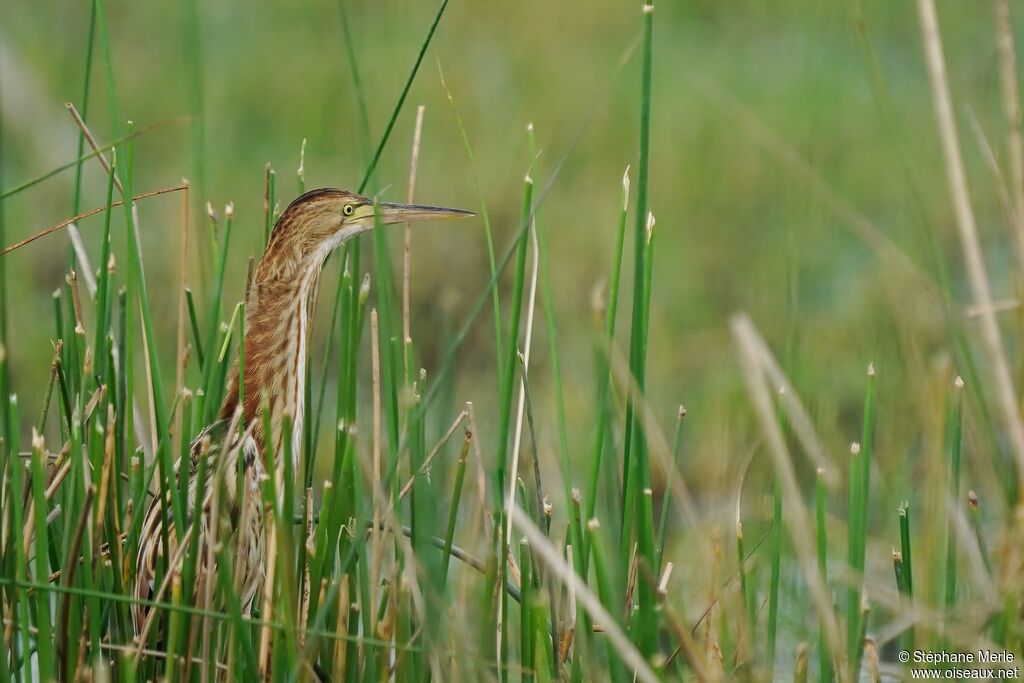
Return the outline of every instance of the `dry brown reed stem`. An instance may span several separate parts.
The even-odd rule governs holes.
[[[71,269],[66,278],[71,294],[73,311],[75,316],[75,327],[74,332],[77,334],[85,334],[82,312],[82,308],[77,272],[76,270]]]
[[[972,109],[968,107],[967,112],[968,119],[972,133],[986,163],[995,181],[995,188],[1003,205],[1005,211],[1011,222],[1010,231],[1012,239],[1016,242],[1017,238],[1014,201],[1010,196],[1010,191],[996,155]],[[1024,260],[1020,260],[1017,265],[1020,270],[1024,273]],[[971,307],[967,307],[964,314],[971,318],[969,311]],[[995,302],[993,308],[998,308],[1000,302]],[[1024,258],[1024,252],[1018,255]]]
[[[472,402],[467,402],[466,406],[472,438],[471,438],[477,469],[477,495],[479,506],[479,511],[482,515],[486,515],[487,508],[486,503],[486,476],[484,472],[483,462],[478,435],[479,433],[475,417],[474,406]]]
[[[568,660],[571,648],[575,645],[576,621],[577,612],[576,605],[576,597],[574,588],[571,583],[567,588],[566,602],[564,606],[565,610],[563,617],[563,631],[559,648],[558,659],[559,663],[564,664]],[[570,567],[576,566],[573,559],[574,551],[573,545],[566,543],[565,548],[566,564]],[[517,570],[514,580],[514,584],[521,585],[521,579]],[[510,562],[514,562],[514,558],[510,551],[509,556]]]
[[[184,378],[187,356],[185,352],[185,333],[186,299],[185,295],[188,253],[189,217],[190,190],[188,180],[182,179],[187,188],[182,192],[180,243],[180,263],[178,295],[178,316],[176,336],[176,360],[175,395],[181,399],[184,386]],[[173,454],[178,455],[181,451],[184,411],[183,400],[178,400],[175,412],[175,425],[173,440]]]
[[[76,225],[68,225],[69,238],[78,258],[83,267],[83,276],[92,295],[95,291],[96,285],[88,254]],[[92,151],[98,158],[106,173],[110,174],[110,165],[102,153],[86,124],[79,114],[73,103],[66,101],[65,106],[85,139],[89,144]],[[123,192],[120,183],[120,179],[115,176],[114,180],[123,198]],[[116,147],[110,151],[116,161]],[[104,263],[99,265],[104,268]]]
[[[371,331],[372,389],[373,419],[372,446],[372,515],[373,527],[375,531],[380,529],[382,500],[378,484],[381,473],[381,443],[382,433],[381,378],[379,343],[379,325],[377,309],[373,308],[370,313]],[[365,607],[371,610],[371,624],[376,632],[376,622],[377,588],[384,545],[379,533],[374,533],[371,538],[370,596],[370,605]]]
[[[410,222],[404,225],[403,276],[402,304],[403,338],[407,343],[411,338],[410,311],[412,231]],[[425,105],[418,105],[411,154],[407,201],[411,205],[414,201],[414,196],[418,167],[422,128],[425,109]],[[406,368],[406,372],[411,372],[411,368]]]
[[[141,332],[146,386],[149,408],[150,437],[151,439],[150,446],[151,452],[156,456],[158,448],[157,437],[158,433],[155,401],[153,398],[155,394],[153,382],[152,368],[153,368],[150,352],[151,344],[148,338],[147,329],[147,325],[141,325]]]
[[[739,349],[744,378],[756,413],[760,421],[783,493],[784,521],[789,532],[813,602],[822,624],[831,652],[840,654],[843,650],[842,641],[831,598],[817,565],[813,540],[813,531],[803,504],[791,457],[782,434],[767,380],[765,357],[769,355],[759,334],[747,316],[740,315],[733,318],[731,325]],[[841,681],[849,674],[845,667],[839,667]]]
[[[109,208],[105,205],[92,209],[60,222],[19,241],[5,247],[0,251],[0,255],[5,255],[52,233],[69,226],[83,219],[105,211]],[[138,201],[166,194],[185,190],[187,186],[183,184],[176,185],[134,195],[131,200]],[[118,200],[111,203],[110,208],[115,208],[124,204],[124,200]]]
[[[618,622],[606,610],[587,584],[583,582],[546,537],[517,505],[510,510],[510,522],[524,534],[528,541],[534,556],[543,562],[550,571],[550,576],[574,593],[578,602],[587,611],[594,623],[599,623],[604,626],[605,634],[618,654],[632,671],[637,680],[647,683],[655,683],[658,679],[648,663],[621,629]]]
[[[305,494],[305,518],[304,522],[305,532],[305,542],[306,553],[303,565],[302,588],[299,595],[300,599],[298,641],[300,647],[304,646],[306,639],[306,632],[308,621],[311,592],[310,560],[314,546],[313,499],[313,492],[312,487],[307,487]]]
[[[78,559],[89,516],[82,514],[78,521],[62,575],[65,587],[71,586],[78,563]],[[66,592],[63,597],[60,617],[61,631],[60,641],[62,650],[66,652],[69,635],[71,592]],[[83,503],[83,509],[89,508],[96,493],[96,487],[90,484],[86,488],[86,494]],[[36,577],[41,581],[43,577]]]
[[[629,568],[623,605],[623,612],[622,617],[624,622],[628,622],[633,609],[634,603],[633,596],[635,591],[638,571],[637,548],[637,544],[635,541],[632,545],[629,563]]]
[[[154,602],[160,602],[174,575],[180,576],[182,562],[193,535],[199,533],[198,520],[194,520],[192,526],[185,529],[183,536],[178,541],[178,545],[167,567],[167,572],[158,590],[152,598]],[[141,631],[137,636],[136,662],[138,662],[159,609],[154,608],[149,611]],[[228,449],[231,436],[237,428],[237,417],[233,420],[222,448]],[[219,503],[216,489],[213,494],[212,507],[215,515],[219,513]],[[209,578],[213,576],[211,569],[213,560],[209,560],[207,576],[207,585],[213,585]],[[210,533],[212,538],[216,539],[216,530],[212,529]],[[200,457],[208,457],[204,447]],[[223,467],[218,467],[218,474],[223,475]],[[207,556],[212,559],[215,553],[211,551]],[[203,660],[208,656],[204,649]],[[215,481],[215,486],[219,486],[219,481]],[[210,524],[211,529],[217,524]],[[210,545],[211,550],[216,546]],[[226,461],[225,457],[220,462]]]
[[[411,489],[417,476],[423,475],[429,468],[433,460],[438,454],[443,446],[447,443],[457,429],[468,417],[467,409],[463,409],[456,418],[446,432],[439,440],[423,462],[419,469],[411,475],[409,479],[400,491],[399,496],[400,500],[404,499]]]
[[[953,534],[947,539],[947,543],[955,543],[959,545],[960,554],[968,560],[967,566],[971,572],[960,572],[960,578],[969,577],[971,582],[970,589],[972,593],[982,597],[988,604],[994,607],[1000,603],[1000,591],[993,578],[986,569],[978,539],[973,530],[961,501],[954,500],[951,496],[945,496],[944,500],[947,514],[952,526]]]
[[[740,466],[735,491],[735,507],[734,526],[736,537],[743,537],[742,526],[742,498],[743,490],[747,474],[757,452],[757,448],[750,448]]]
[[[1020,267],[1024,269],[1024,142],[1021,131],[1021,118],[1014,41],[1008,0],[994,0],[996,43],[999,59],[999,67],[1003,109],[1007,128],[1007,147],[1009,162],[1009,171],[1012,200],[1012,219],[1017,239],[1018,257],[1020,261]]]
[[[110,174],[112,168],[84,121],[78,114],[77,110],[72,103],[67,102],[66,106],[93,152],[106,173]],[[137,245],[142,244],[138,209],[133,200],[130,209],[131,222]],[[127,199],[119,177],[115,174],[113,180],[123,200]],[[139,257],[141,274],[144,278],[144,268],[140,251]],[[81,241],[76,232],[72,232],[72,241]],[[112,152],[116,160],[116,149]]]
[[[93,547],[99,549],[101,542],[101,534],[106,516],[106,512],[108,501],[108,496],[111,490],[111,476],[115,454],[115,443],[116,439],[114,406],[108,403],[106,427],[104,437],[104,453],[99,485],[99,494],[96,500],[96,512],[95,517],[96,523],[93,528]],[[118,518],[114,514],[114,519]]]
[[[97,285],[86,249],[76,226],[73,222],[67,226],[69,237],[81,267],[81,273],[90,295],[95,297]],[[65,106],[105,172],[110,175],[111,167],[93,135],[73,104],[68,101]],[[137,440],[142,447],[148,458],[152,458],[151,442],[146,433],[145,423],[141,416],[141,412],[138,406],[137,397],[133,397],[133,425]],[[141,244],[137,208],[133,203],[131,210],[132,220],[137,239]],[[119,178],[115,175],[113,179],[119,192],[124,200],[124,192]],[[116,364],[118,357],[118,350],[116,342],[112,347],[112,353]],[[101,268],[105,267],[112,271],[113,256],[111,256],[111,262],[107,264],[99,264]],[[139,134],[162,124],[155,124],[137,132]],[[116,148],[111,150],[112,158],[116,161]]]
[[[267,621],[261,629],[258,654],[258,669],[263,680],[268,677],[272,664],[272,655],[271,648],[272,633],[269,623],[274,617],[273,609],[274,603],[274,587],[276,571],[277,535],[273,528],[266,528],[267,542],[266,568],[263,593],[263,603],[261,613],[263,619]]]
[[[340,578],[340,583],[337,595],[337,611],[338,615],[337,628],[337,633],[347,633],[350,603],[348,595],[349,591],[349,578],[347,573]],[[346,659],[348,643],[343,639],[338,639],[334,644],[334,672],[346,672]]]
[[[380,504],[374,508],[375,521],[369,530],[371,537],[371,587],[370,606],[376,615],[380,599],[373,592],[381,583],[380,577],[383,572],[385,542],[383,538],[385,533],[391,533],[398,551],[403,555],[403,575],[420,626],[413,640],[421,633],[423,627],[428,624],[425,599],[418,579],[416,556],[408,539],[411,531],[400,526],[394,514],[394,506]],[[390,640],[396,636],[396,631],[393,627],[395,608],[389,604],[382,621],[378,623],[374,617],[373,633],[382,639]],[[371,478],[373,500],[382,502],[388,499],[382,487],[380,477],[368,472],[365,462],[360,461],[363,473]],[[483,563],[453,546],[451,555],[465,562],[479,571],[483,570]],[[388,596],[389,600],[395,600],[401,585],[393,576],[391,582],[392,589]],[[436,656],[431,653],[431,666],[440,671]],[[392,644],[393,656],[399,656],[397,647]],[[398,572],[397,564],[391,571]],[[375,464],[379,467],[379,459]]]
[[[704,659],[704,655],[698,648],[691,630],[687,628],[680,617],[675,611],[669,601],[662,601],[661,609],[665,618],[667,627],[679,644],[677,650],[666,659],[666,669],[673,659],[681,653],[693,671],[698,682],[703,683],[720,680],[720,670],[713,675]]]
[[[45,492],[45,499],[49,502],[53,497],[57,491],[69,472],[72,464],[71,458],[66,458],[56,470]],[[68,450],[64,452],[70,452],[70,441],[65,444]]]
[[[118,652],[131,654],[138,650],[133,646],[104,642],[99,643],[100,649],[114,652]],[[143,656],[148,658],[167,659],[168,655],[163,651],[146,648],[141,650]],[[190,665],[201,665],[205,664],[204,660],[197,656],[190,656],[185,659]],[[229,669],[227,664],[221,662],[217,662],[213,665],[223,673],[227,673]]]
[[[974,303],[983,310],[979,318],[982,340],[990,357],[994,382],[1007,431],[1016,457],[1019,482],[1024,488],[1024,429],[1018,407],[1017,396],[1003,342],[993,310],[992,297],[978,236],[976,221],[970,202],[966,174],[958,140],[934,0],[917,0],[926,61],[933,92],[933,105],[946,164],[947,178]]]
[[[418,623],[417,629],[406,645],[411,645],[423,634],[423,629],[431,626],[428,618],[426,604],[419,578],[418,570],[421,565],[417,560],[415,553],[405,531],[400,527],[393,513],[393,508],[389,508],[386,514],[385,520],[393,535],[404,559],[401,567],[412,604]],[[434,677],[438,680],[444,680],[440,675],[440,667],[436,653],[431,649],[429,653],[430,662]],[[397,598],[398,592],[403,584],[397,580],[392,595]],[[380,489],[380,482],[376,482],[375,487]],[[383,499],[383,490],[379,493]],[[396,572],[399,567],[395,566]]]
[[[47,501],[51,500],[70,469],[72,458],[70,454],[70,440],[63,447],[54,466],[55,472],[48,485],[44,495]],[[35,500],[30,494],[30,489],[26,488],[27,504],[27,510],[22,535],[26,556],[30,555],[30,548],[35,528]],[[101,386],[95,391],[87,404],[84,412],[86,421],[90,419],[99,401],[106,394],[106,386]],[[55,469],[65,455],[69,456],[59,469]],[[85,474],[88,483],[90,478],[88,470]],[[9,519],[5,519],[5,524],[9,524]],[[35,437],[35,429],[32,433]]]
[[[233,559],[232,590],[236,596],[242,595],[243,574],[245,565],[246,545],[242,540],[242,534],[236,534],[235,539],[235,555]],[[253,507],[250,503],[250,496],[260,496],[260,492],[247,485],[242,485],[239,501],[241,508],[241,515],[236,528],[242,530],[252,528]],[[264,520],[271,520],[270,524],[263,524],[262,533],[266,536],[276,537],[277,511],[269,515],[265,505],[261,512],[264,516]],[[229,639],[228,660],[235,661],[235,654],[237,645],[237,638],[233,637]],[[276,565],[276,552],[272,555],[269,551],[264,558],[264,567]],[[239,440],[238,449],[244,449],[243,439],[248,437]],[[272,591],[273,581],[269,585]],[[272,618],[268,612],[268,619]]]
[[[201,641],[201,660],[209,663],[211,654],[211,637],[212,621],[209,615],[212,610],[216,568],[216,553],[212,551],[217,548],[219,523],[208,524],[206,546],[209,550],[206,559],[206,569],[203,579],[203,585],[197,587],[196,595],[202,595],[202,608],[208,613],[203,615],[203,624]],[[210,508],[210,519],[219,520],[222,488],[227,458],[217,458],[212,485]],[[233,415],[221,447],[221,453],[227,453],[230,449],[232,436],[237,433],[238,426],[242,418],[242,411],[240,406]],[[200,447],[200,458],[209,458],[209,443],[202,443]],[[202,683],[209,683],[210,668],[204,667],[201,677]],[[268,566],[273,567],[274,563],[270,561]]]
[[[524,348],[519,354],[522,365],[522,374],[520,378],[516,420],[513,440],[511,474],[509,478],[509,486],[507,510],[511,509],[515,504],[519,471],[520,455],[526,404],[527,384],[532,346],[533,329],[539,268],[539,245],[536,232],[536,220],[534,216],[530,223],[529,234],[532,243],[530,286],[527,308]],[[509,525],[506,535],[506,543],[511,544],[511,525]]]
[[[191,532],[186,532],[185,536],[178,545],[168,565],[167,571],[157,591],[152,598],[153,602],[160,602],[171,583],[172,579],[176,576],[180,579],[181,566],[190,540]],[[141,651],[148,638],[159,611],[157,608],[151,608],[148,613],[142,628],[137,637],[136,661],[140,661]]]
[[[75,122],[90,147],[107,174],[111,172],[111,166],[102,152],[95,138],[82,118],[74,104],[66,101],[65,106]],[[123,198],[124,194],[123,187],[119,177],[115,175],[113,181],[119,193]]]
[[[777,389],[778,398],[785,408],[788,423],[815,471],[821,469],[827,486],[834,487],[839,483],[839,474],[832,458],[816,431],[812,420],[792,384],[760,335],[755,334],[748,340],[756,350],[758,359],[772,386]]]
[[[470,528],[479,529],[482,537],[489,537],[488,527],[494,522],[490,513],[492,509],[486,501],[486,488],[483,464],[473,403],[468,401],[465,405],[468,426],[464,435],[467,452],[467,466],[470,448],[476,465],[476,496],[469,493],[463,495],[468,496],[464,517],[469,522]],[[453,604],[466,604],[473,599],[474,583],[468,579],[457,582],[452,591]],[[445,660],[451,672],[449,677],[453,680],[458,680],[459,663],[454,656]],[[476,558],[472,558],[467,553],[461,558],[455,551],[456,545],[452,545],[452,557],[457,557],[475,568],[483,567]],[[466,637],[477,637],[477,632],[465,633]],[[471,492],[473,487],[471,481],[464,482]]]

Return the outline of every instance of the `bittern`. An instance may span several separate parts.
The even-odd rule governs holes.
[[[213,542],[233,549],[234,577],[242,609],[248,615],[264,583],[265,569],[264,510],[258,488],[263,477],[279,471],[284,416],[289,416],[293,425],[291,453],[299,454],[304,416],[305,372],[311,313],[320,271],[328,255],[345,242],[380,225],[473,216],[467,211],[429,206],[378,202],[346,190],[320,189],[305,193],[293,201],[278,218],[261,261],[254,274],[245,313],[245,334],[240,354],[244,354],[243,392],[239,391],[240,375],[237,361],[216,422],[204,429],[191,445],[188,463],[179,461],[175,469],[177,477],[189,477],[189,516],[197,490],[201,456],[207,458],[206,477],[200,520],[186,519],[186,542],[179,546],[169,505],[154,496],[144,519],[133,596],[148,601],[157,597],[156,575],[164,551],[163,536],[166,528],[168,559],[165,576],[179,569],[188,543],[199,543],[196,582],[187,588],[200,597],[208,579]],[[134,614],[138,631],[142,631],[148,609],[139,606]],[[268,406],[271,434],[265,434],[264,406]],[[216,538],[219,529],[226,529],[232,538]],[[219,486],[214,486],[219,471],[223,473]]]

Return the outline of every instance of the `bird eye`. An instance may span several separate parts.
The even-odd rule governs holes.
[[[353,204],[344,204],[342,211],[343,215],[347,217],[353,215],[355,208]]]

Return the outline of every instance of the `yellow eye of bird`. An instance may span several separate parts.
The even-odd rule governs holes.
[[[342,210],[343,215],[347,217],[353,215],[355,208],[353,204],[345,204]]]

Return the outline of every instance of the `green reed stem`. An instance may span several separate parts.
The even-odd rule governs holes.
[[[648,3],[643,6],[643,30],[640,109],[640,134],[636,213],[634,237],[634,283],[629,365],[638,395],[643,396],[646,386],[646,354],[651,267],[653,252],[651,223],[648,214],[648,198],[652,85],[653,37],[653,4]],[[630,392],[627,402],[623,454],[623,475],[624,521],[620,534],[623,540],[631,534],[630,519],[636,505],[639,557],[653,568],[654,553],[652,533],[653,511],[648,510],[650,498],[642,493],[650,487],[646,433],[638,416],[634,394]],[[638,607],[636,641],[642,654],[649,657],[655,652],[657,630],[654,611],[655,598],[649,581],[638,581]]]
[[[827,555],[828,551],[827,536],[826,511],[827,492],[824,468],[819,468],[816,475],[815,498],[816,524],[816,544],[818,568],[823,584],[828,587]],[[833,673],[832,660],[825,625],[823,621],[819,625],[819,682],[827,683],[833,680]]]
[[[958,376],[954,383],[953,395],[950,400],[947,428],[947,448],[950,459],[948,505],[956,506],[956,509],[961,509],[960,492],[961,464],[963,394],[963,380]],[[945,577],[945,598],[944,602],[947,612],[951,609],[956,601],[957,585],[957,546],[954,521],[952,512],[948,523]]]
[[[773,498],[773,517],[771,533],[770,554],[770,573],[768,603],[767,642],[767,669],[770,677],[774,677],[774,665],[775,661],[778,626],[779,604],[779,589],[780,585],[783,527],[782,512],[783,506],[782,492],[780,482],[776,479]]]
[[[620,616],[623,603],[623,599],[618,587],[620,583],[612,575],[613,565],[609,563],[609,552],[598,521],[595,517],[587,522],[588,540],[593,562],[593,567],[597,582],[598,594],[602,604],[613,618],[621,622]],[[632,677],[627,675],[617,652],[610,642],[606,640],[606,656],[609,667],[610,679],[616,683],[632,680]]]
[[[855,677],[860,669],[859,655],[862,651],[862,633],[864,626],[860,622],[866,545],[871,456],[874,433],[875,375],[874,365],[868,365],[867,380],[864,403],[861,442],[851,445],[848,547],[850,569],[856,577],[847,588],[847,647],[851,676]]]
[[[667,485],[663,496],[658,528],[657,552],[655,565],[660,571],[663,565],[664,550],[667,537],[668,517],[670,507],[671,495]],[[679,476],[679,458],[681,449],[683,425],[686,414],[685,408],[680,404],[677,414],[676,426],[673,437],[672,447],[673,461],[672,468],[667,474],[667,480]],[[741,549],[739,556],[741,573],[743,570],[743,562],[744,554]],[[742,544],[742,532],[737,536]]]
[[[208,198],[208,189],[206,175],[206,124],[204,94],[203,70],[202,22],[200,18],[200,3],[196,0],[187,0],[180,4],[182,45],[185,64],[187,95],[191,128],[191,161],[198,198],[203,200]],[[207,272],[212,265],[212,254],[200,245],[201,272]]]
[[[460,501],[465,478],[466,468],[471,442],[474,437],[467,431],[462,445],[457,463],[452,495],[449,504],[449,511],[444,540],[444,551],[442,562],[440,585],[442,592],[446,587],[450,561],[451,550],[453,545],[454,535],[458,517]]]
[[[108,295],[110,287],[111,274],[108,264],[110,260],[111,236],[111,223],[114,182],[117,171],[117,156],[115,150],[111,160],[111,167],[108,177],[106,201],[107,207],[104,218],[104,223],[99,271],[95,300],[95,314],[96,326],[93,346],[94,354],[94,361],[97,365],[97,376],[101,378],[105,376],[105,367],[108,355],[107,346],[109,320],[112,301]]]
[[[403,105],[427,50],[448,4],[448,0],[441,0],[425,38],[420,47],[417,57],[404,85],[394,109],[379,143],[375,151],[358,189],[362,193],[368,185],[390,136]]]
[[[0,357],[0,437],[5,441],[0,446],[0,456],[12,440],[11,435],[18,427],[8,421],[8,411],[3,409],[5,397],[12,395],[11,386],[10,369],[7,358],[10,351],[8,334],[9,328],[9,313],[7,263],[6,255],[0,255],[0,349],[2,353]],[[0,112],[0,188],[4,181],[3,170],[7,162],[7,139],[5,132],[3,112]],[[4,200],[5,194],[0,197],[0,244],[6,244],[6,204]],[[6,644],[0,646],[0,659],[5,659],[7,654]],[[0,492],[0,514],[5,508],[4,495]],[[5,95],[0,88],[0,100]],[[4,474],[3,467],[0,467],[0,475]],[[0,667],[6,668],[6,661]],[[0,679],[4,672],[0,669]]]
[[[45,497],[46,473],[42,440],[40,436],[32,445],[32,489],[35,517],[35,528],[34,551],[36,576],[41,580],[50,576],[50,570],[48,552],[49,542],[47,516],[48,508]],[[42,681],[52,679],[55,672],[52,630],[50,596],[44,593],[36,592],[36,611],[37,636],[35,640],[37,648],[39,676]]]
[[[911,543],[909,513],[909,503],[905,501],[900,506],[898,511],[900,531],[901,551],[903,570],[903,581],[905,589],[905,595],[908,600],[913,600],[914,596],[913,577],[913,566],[911,550]],[[915,643],[914,630],[912,625],[908,632],[907,641],[911,646]]]
[[[221,241],[217,246],[219,261],[214,276],[214,294],[208,306],[205,348],[209,350],[210,355],[203,367],[202,388],[207,399],[204,423],[208,424],[214,420],[220,403],[220,396],[224,387],[214,384],[215,370],[218,364],[215,352],[217,348],[216,344],[219,334],[219,325],[221,318],[224,283],[233,222],[233,209],[229,207],[224,214],[224,227]]]
[[[91,89],[92,65],[95,40],[97,6],[95,0],[90,5],[90,15],[84,62],[83,85],[82,99],[78,108],[83,121],[88,121],[89,97]],[[77,155],[79,160],[75,165],[75,175],[72,206],[72,215],[76,215],[80,212],[81,204],[82,158],[85,145],[85,133],[80,131],[78,136],[77,147]]]
[[[533,584],[532,567],[532,559],[528,542],[525,538],[520,541],[520,559],[521,587],[520,600],[521,610],[520,633],[520,655],[522,668],[521,679],[524,683],[535,681],[535,632],[531,606],[533,598],[532,593]]]
[[[980,502],[975,492],[971,490],[967,494],[968,508],[968,515],[978,546],[980,555],[987,573],[990,577],[993,570],[985,538],[982,532],[982,523],[980,507]]]
[[[627,167],[622,180],[622,199],[616,235],[616,243],[604,323],[604,335],[597,355],[598,363],[598,387],[595,412],[597,419],[591,462],[590,478],[588,487],[586,515],[588,519],[593,519],[596,510],[597,494],[600,478],[601,464],[606,442],[606,435],[610,434],[609,411],[607,407],[609,388],[611,383],[610,366],[607,359],[612,348],[617,317],[625,235],[628,216],[629,190],[629,176]]]
[[[274,226],[274,206],[276,199],[275,195],[276,185],[276,173],[268,162],[266,167],[265,180],[264,211],[264,246],[268,245],[270,240],[270,236]]]
[[[500,392],[499,435],[497,449],[498,485],[502,487],[506,486],[505,476],[507,469],[507,464],[514,386],[519,348],[518,344],[525,276],[525,269],[528,241],[526,231],[518,236],[513,292],[510,311],[510,322],[507,335],[506,354]],[[529,221],[531,216],[533,180],[527,175],[524,185],[521,216],[524,221]],[[505,494],[503,487],[498,493],[498,505],[502,506]]]
[[[640,392],[644,391],[645,375],[643,371],[646,349],[643,343],[644,336],[643,303],[645,295],[643,277],[647,241],[646,228],[648,209],[648,191],[652,54],[653,4],[644,4],[640,113],[640,135],[636,214],[634,230],[634,282],[632,302],[633,306],[629,358],[631,372]],[[631,396],[627,403],[624,444],[623,467],[623,498],[628,498],[629,480],[632,475],[631,456],[634,450],[633,432],[637,430],[634,401]],[[624,526],[622,533],[623,537],[632,531]]]
[[[8,466],[12,484],[11,505],[14,535],[13,539],[14,551],[14,577],[17,582],[27,582],[28,561],[23,532],[25,521],[24,495],[25,491],[25,464],[19,457],[19,440],[17,430],[8,434]],[[33,639],[30,629],[31,624],[27,591],[23,588],[14,592],[14,603],[11,610],[17,613],[18,642],[14,646],[14,654],[20,654],[24,674],[22,680],[34,681],[30,658],[28,654],[29,644]],[[18,425],[18,405],[16,396],[10,394],[7,404],[7,415],[8,425]]]

